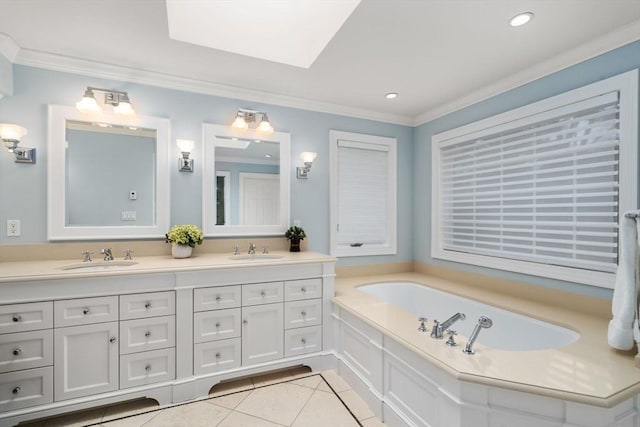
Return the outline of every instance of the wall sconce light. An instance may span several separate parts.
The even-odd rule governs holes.
[[[300,155],[301,160],[302,160],[305,166],[296,168],[297,172],[297,179],[308,179],[308,174],[312,166],[313,161],[317,158],[317,152],[302,152]]]
[[[27,134],[27,130],[24,128],[15,124],[4,123],[0,123],[0,138],[9,152],[14,153],[16,163],[22,163],[35,164],[36,160],[36,152],[35,148],[19,147],[18,146],[22,137]]]
[[[95,95],[96,91],[104,93],[104,104],[113,106],[115,113],[123,115],[134,115],[135,113],[131,105],[127,92],[122,91],[99,88],[88,86],[81,100],[76,103],[76,108],[82,112],[93,113],[100,113],[102,109],[97,102]]]
[[[264,112],[239,108],[236,117],[232,123],[232,127],[242,130],[247,130],[250,123],[257,123],[256,131],[265,134],[270,134],[275,131],[269,121],[267,114]]]
[[[190,154],[193,149],[194,145],[194,141],[191,140],[177,139],[176,142],[182,155],[182,157],[178,159],[179,161],[179,172],[193,172],[194,160],[189,158]]]

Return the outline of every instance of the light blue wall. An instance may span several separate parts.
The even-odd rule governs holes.
[[[304,151],[317,151],[318,155],[308,180],[296,180],[294,167],[282,173],[289,173],[291,178],[291,218],[300,220],[308,236],[309,249],[329,253],[329,131],[333,129],[398,138],[398,192],[398,223],[399,247],[397,256],[370,257],[349,262],[361,263],[412,261],[412,178],[413,128],[409,127],[290,108],[281,107],[118,81],[114,81],[29,67],[14,65],[14,95],[0,100],[0,121],[17,123],[29,129],[22,145],[37,148],[38,159],[36,165],[15,164],[6,152],[0,152],[0,225],[5,224],[7,219],[21,219],[22,237],[8,239],[5,226],[0,226],[0,243],[34,243],[46,241],[46,181],[47,159],[46,145],[47,129],[46,104],[75,105],[88,85],[127,91],[138,114],[169,118],[171,122],[171,222],[201,224],[202,157],[202,144],[196,144],[193,155],[196,164],[194,173],[180,173],[177,169],[178,150],[175,139],[190,139],[201,142],[203,122],[224,124],[231,123],[239,107],[267,111],[276,130],[291,132],[292,166],[300,166],[299,154]]]
[[[7,58],[0,54],[0,98],[4,95],[10,95],[13,90],[13,70],[11,62]]]
[[[622,47],[491,98],[432,121],[417,127],[415,131],[414,164],[414,183],[416,190],[414,201],[414,219],[415,237],[413,241],[415,261],[428,263],[510,279],[563,290],[610,298],[611,291],[604,289],[573,283],[557,281],[463,264],[444,261],[432,258],[430,253],[431,229],[431,136],[438,133],[470,123],[562,93],[640,67],[640,41]]]

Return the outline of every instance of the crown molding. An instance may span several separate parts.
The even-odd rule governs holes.
[[[414,118],[409,116],[389,114],[335,104],[299,98],[229,85],[188,78],[167,74],[116,65],[108,64],[72,57],[26,49],[20,49],[12,62],[22,65],[113,80],[117,80],[215,96],[237,99],[299,109],[331,114],[408,126],[413,126]]]
[[[0,54],[6,57],[9,61],[13,63],[21,48],[18,45],[11,37],[4,33],[0,33]]]
[[[419,115],[415,117],[413,126],[418,126],[443,116],[536,80],[597,56],[609,51],[640,39],[640,21],[637,21],[581,45],[518,73],[509,76],[460,98],[453,100]]]

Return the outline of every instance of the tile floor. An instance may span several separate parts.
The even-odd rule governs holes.
[[[335,371],[311,372],[306,368],[298,368],[219,384],[211,388],[208,399],[160,408],[154,400],[144,399],[24,424],[24,427],[88,426],[115,427],[197,427],[201,426],[218,427],[384,427],[363,401]]]

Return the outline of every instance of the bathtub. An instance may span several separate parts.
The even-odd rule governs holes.
[[[466,338],[470,336],[480,316],[486,316],[493,320],[492,328],[482,329],[476,342],[494,349],[513,351],[525,351],[558,348],[568,345],[579,339],[580,335],[572,330],[485,304],[410,282],[384,282],[359,286],[358,290],[378,298],[390,304],[396,305],[418,317],[428,317],[428,327],[433,320],[444,321],[457,312],[465,314],[467,320],[457,322],[450,327]]]

